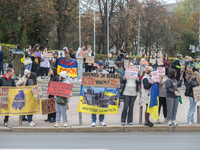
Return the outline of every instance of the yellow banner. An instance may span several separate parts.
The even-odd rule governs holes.
[[[57,73],[60,74],[60,72],[65,71],[67,72],[67,76],[72,77],[77,77],[77,68],[65,68],[58,65],[57,66]]]
[[[41,99],[37,100],[35,100],[32,90],[33,89],[31,88],[35,86],[28,86],[24,87],[9,87],[8,102],[8,109],[0,109],[0,114],[1,116],[10,115],[24,115],[37,114],[41,114],[42,112],[42,107],[41,103],[42,103]]]

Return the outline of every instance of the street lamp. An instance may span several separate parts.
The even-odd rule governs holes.
[[[48,45],[48,43],[49,39],[47,38],[45,39],[46,43],[46,48]]]

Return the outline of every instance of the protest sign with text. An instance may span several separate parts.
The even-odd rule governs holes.
[[[157,67],[158,75],[165,75],[165,67]]]
[[[32,88],[32,90],[35,100],[37,100],[43,97],[43,93],[40,85],[38,86],[36,86]]]
[[[195,102],[199,102],[200,100],[200,86],[196,86],[198,87],[194,87],[193,90],[194,98]]]
[[[53,53],[44,53],[44,55],[43,53],[44,57],[49,57],[49,58],[53,57],[52,54]]]
[[[69,98],[73,87],[73,84],[69,84],[60,82],[50,81],[49,87],[47,93],[49,95],[54,95],[58,96],[65,97]]]
[[[65,52],[63,51],[58,51],[58,57],[60,58],[65,57]]]
[[[39,52],[34,52],[34,57],[41,57],[41,53]]]
[[[157,59],[158,65],[163,65],[163,60],[164,59],[161,58]]]
[[[148,61],[144,61],[143,59],[142,63],[146,65],[149,65]]]
[[[86,58],[88,56],[88,52],[87,51],[84,51],[80,52],[81,59],[82,58]]]
[[[156,60],[154,59],[150,59],[150,63],[153,64],[157,63],[156,62]]]
[[[92,63],[93,65],[94,61],[94,56],[87,56],[86,59],[85,63]]]
[[[152,73],[151,71],[152,80],[155,82],[159,82],[160,77],[159,76],[158,71],[153,71]]]
[[[8,87],[0,87],[0,109],[7,109],[8,107],[8,94],[9,90]]]
[[[125,72],[125,76],[128,78],[134,78],[138,77],[138,69],[134,69],[126,68]]]
[[[42,100],[42,113],[43,115],[48,114],[55,113],[56,112],[55,105],[54,96],[53,98]]]
[[[129,60],[125,59],[124,60],[124,68],[128,68],[129,66]]]

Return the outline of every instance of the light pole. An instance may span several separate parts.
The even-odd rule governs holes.
[[[80,1],[82,0],[79,0],[79,48],[81,45],[81,21],[80,8]]]
[[[95,47],[96,49],[95,44],[96,37],[95,32],[95,0],[94,1],[94,58],[95,56],[95,50],[96,52]]]
[[[138,31],[137,44],[137,54],[139,57],[139,45],[140,31],[140,15],[139,13],[138,26]]]
[[[109,10],[108,5],[108,1],[110,0],[107,0],[107,50],[109,55],[109,11],[108,13]]]
[[[46,43],[46,47],[48,47],[48,43],[49,39],[47,38],[45,39]]]

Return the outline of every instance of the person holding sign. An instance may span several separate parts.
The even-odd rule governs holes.
[[[125,71],[125,68],[127,68],[129,63],[128,54],[126,53],[125,52],[124,57],[122,60],[122,66]]]
[[[26,49],[27,48],[25,51],[25,56],[24,61],[25,69],[29,70],[30,71],[31,71],[32,65],[32,61],[30,57],[29,58],[30,55],[31,45],[27,45]]]
[[[96,67],[97,65],[97,69],[92,72],[96,73],[107,73],[107,74],[109,73],[102,68],[104,68],[104,64],[102,60],[100,60],[98,61]],[[104,114],[100,114],[99,117],[99,125],[102,126],[106,126],[106,125],[103,120],[104,120]],[[91,127],[95,127],[96,125],[96,114],[92,114],[92,122]]]
[[[44,55],[48,53],[47,51],[47,47],[44,47],[44,50],[41,54],[40,71],[41,69],[41,79],[42,79],[46,80],[44,79],[48,80],[48,75],[50,66],[50,62],[51,58],[49,57],[45,57]],[[47,76],[44,76],[45,75]]]
[[[41,58],[39,57],[34,57],[36,56],[32,57],[32,63],[33,61],[32,66],[32,72],[35,72],[38,76],[39,74],[39,66]],[[34,49],[33,47],[34,51],[35,52],[39,52],[39,48],[40,48],[39,44],[35,44]]]
[[[148,103],[151,92],[152,85],[154,84],[154,81],[152,80],[151,73],[153,70],[154,69],[150,66],[147,66],[145,70],[145,74],[142,80],[141,93],[141,102],[146,104],[145,118],[145,122],[144,126],[147,126],[151,127],[154,125],[152,122],[151,123],[149,119],[150,113],[147,113]]]
[[[145,73],[145,69],[147,66],[147,64],[142,63],[146,61],[147,61],[146,58],[146,54],[144,53],[143,52],[140,64],[140,74],[142,75],[144,71]]]
[[[177,127],[178,123],[176,123],[176,117],[178,106],[180,93],[178,92],[178,88],[176,87],[181,87],[183,81],[181,76],[180,79],[177,83],[176,77],[177,75],[177,73],[175,69],[172,69],[169,71],[168,78],[166,81],[165,86],[167,94],[166,100],[167,104],[167,117],[168,125],[171,126],[172,126],[172,123],[175,127],[176,125]]]
[[[115,62],[113,58],[111,52],[110,54],[109,52],[108,57],[105,61],[105,63],[106,71],[112,74],[114,73],[114,64]]]
[[[171,67],[170,66],[170,62],[167,54],[164,54],[163,61],[163,62],[165,69],[165,75],[168,76],[169,70]]]
[[[85,63],[85,72],[91,72],[93,67],[93,64],[91,63]],[[91,46],[89,45],[88,44],[87,49],[88,56],[94,56],[94,54],[91,50]],[[86,58],[84,58],[84,63],[86,60]]]
[[[77,81],[81,82],[81,78],[83,69],[83,59],[82,59],[80,54],[85,48],[84,44],[83,46],[82,44],[80,48],[79,46],[77,53],[76,51],[76,57],[78,64],[78,76]]]
[[[121,117],[121,124],[124,125],[126,121],[126,117],[127,118],[127,122],[130,126],[132,124],[133,120],[133,111],[134,103],[136,99],[137,95],[137,93],[139,90],[139,86],[141,83],[140,74],[138,73],[137,77],[126,77],[125,72],[121,81],[121,85],[122,83],[123,85],[122,93],[124,102],[124,106]],[[130,69],[134,69],[134,66],[133,62],[130,62],[128,68]],[[127,116],[127,109],[128,111],[128,119]]]
[[[148,60],[149,64],[149,66],[153,67],[153,70],[156,70],[154,69],[155,67],[155,61],[156,61],[151,53]]]
[[[187,81],[186,84],[185,96],[189,96],[190,106],[189,111],[188,109],[187,124],[189,125],[193,125],[197,123],[194,120],[194,116],[196,104],[194,97],[194,95],[193,88],[199,86],[200,84],[200,77],[198,72],[196,71],[194,72],[193,73],[193,74],[190,80],[191,81]]]

